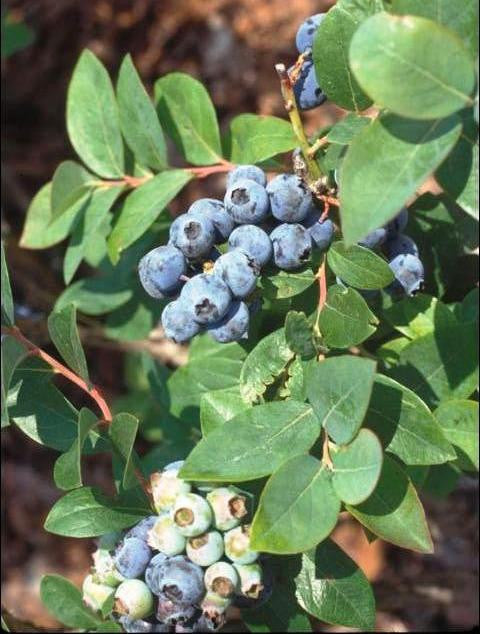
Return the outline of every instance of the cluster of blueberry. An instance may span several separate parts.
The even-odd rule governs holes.
[[[255,288],[260,271],[271,259],[278,268],[289,271],[297,269],[309,261],[313,246],[325,252],[334,237],[334,224],[328,219],[322,219],[311,192],[303,180],[294,174],[279,174],[268,183],[264,172],[258,166],[242,165],[230,172],[227,177],[227,190],[223,202],[210,198],[197,200],[186,213],[177,217],[171,225],[169,243],[149,251],[141,260],[138,268],[140,280],[145,289],[152,297],[173,299],[162,312],[162,324],[167,337],[177,342],[186,342],[205,329],[218,342],[225,343],[247,338],[251,308],[246,304]],[[221,255],[215,246],[228,242],[228,251]]]
[[[424,282],[424,268],[419,256],[419,251],[416,244],[409,236],[402,233],[408,224],[408,210],[404,207],[397,216],[386,225],[375,230],[366,236],[359,244],[371,249],[381,248],[386,257],[396,279],[387,290],[395,292],[404,292],[408,295],[412,295],[421,290]]]
[[[159,513],[145,518],[124,534],[110,534],[101,538],[93,557],[94,565],[83,585],[83,597],[86,604],[96,611],[109,612],[122,626],[126,632],[203,632],[216,631],[224,625],[226,608],[234,603],[240,607],[254,607],[264,602],[271,594],[271,582],[264,581],[264,567],[257,552],[250,549],[250,525],[245,523],[248,516],[247,496],[233,486],[197,486],[194,493],[192,485],[177,476],[183,463],[179,461],[152,475],[150,481],[155,510]]]
[[[294,85],[294,92],[296,101],[299,109],[304,110],[312,109],[321,105],[326,100],[326,96],[323,92],[317,81],[312,55],[312,49],[315,35],[318,28],[326,14],[320,13],[307,18],[299,28],[296,35],[296,46],[298,51],[302,56],[301,66],[296,65],[292,66],[288,71],[290,78]]]

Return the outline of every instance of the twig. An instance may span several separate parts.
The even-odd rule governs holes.
[[[309,156],[313,158],[320,148],[324,145],[328,143],[328,138],[329,137],[325,136],[316,140],[310,148],[309,148],[308,152]]]
[[[199,179],[202,179],[216,173],[222,173],[227,172],[234,169],[235,165],[227,161],[222,161],[221,163],[214,165],[210,166],[194,167],[187,168],[185,169],[194,175]]]

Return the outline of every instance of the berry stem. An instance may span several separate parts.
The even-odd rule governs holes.
[[[315,334],[318,336],[321,336],[319,325],[319,319],[320,313],[326,303],[327,293],[326,266],[326,256],[325,256],[315,276],[318,281],[319,287],[319,297],[317,309],[316,321],[314,327]]]
[[[208,166],[186,168],[186,170],[193,174],[197,178],[202,179],[216,173],[222,173],[230,171],[234,169],[235,165],[227,161],[222,160],[219,164]]]
[[[313,184],[321,178],[322,173],[316,161],[309,155],[310,146],[304,130],[302,122],[295,98],[292,82],[284,64],[281,63],[274,66],[280,79],[281,91],[285,107],[291,122],[295,135],[296,135],[306,163],[308,171],[308,178]]]

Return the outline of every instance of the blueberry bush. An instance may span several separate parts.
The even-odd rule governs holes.
[[[43,603],[69,629],[103,632],[214,631],[227,626],[230,606],[237,606],[249,631],[311,631],[311,617],[339,626],[373,629],[376,601],[366,576],[330,537],[341,513],[354,516],[370,541],[378,539],[427,555],[435,550],[419,494],[452,491],[459,476],[478,471],[477,342],[478,290],[469,270],[477,252],[478,192],[478,101],[476,1],[462,0],[462,9],[448,0],[339,0],[328,13],[307,18],[296,34],[297,62],[288,69],[280,60],[276,67],[286,118],[240,113],[221,133],[212,101],[200,81],[177,71],[157,80],[152,102],[129,55],[124,59],[114,86],[102,63],[87,49],[78,60],[67,92],[66,129],[79,161],[65,160],[30,203],[21,240],[24,249],[45,249],[68,239],[63,261],[65,288],[48,319],[48,332],[62,362],[33,344],[15,324],[15,308],[2,246],[2,427],[15,425],[34,441],[59,452],[52,475],[63,494],[47,515],[45,530],[74,538],[99,537],[91,571],[80,590],[60,576],[45,575],[40,588]],[[99,319],[105,337],[122,342],[144,339],[160,320],[166,339],[190,344],[187,364],[172,371],[146,353],[128,355],[125,376],[128,392],[111,404],[91,381],[76,317]],[[200,198],[172,221],[167,206],[191,180],[225,175],[225,199]],[[111,453],[115,496],[83,483],[82,454]],[[306,136],[301,111],[319,108],[327,99],[343,109],[339,122]],[[61,374],[91,398],[91,407],[76,408],[54,384],[54,374]],[[141,457],[134,448],[137,434],[153,444]],[[171,165],[172,145],[184,158],[183,166]]]

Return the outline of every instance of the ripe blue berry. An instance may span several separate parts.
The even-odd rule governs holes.
[[[115,553],[115,565],[120,574],[127,579],[132,579],[141,575],[145,570],[149,562],[152,555],[151,550],[145,541],[136,537],[130,537],[124,539],[122,544],[120,544]]]
[[[255,225],[248,224],[240,226],[233,230],[228,241],[230,251],[238,247],[256,261],[259,267],[264,266],[271,258],[273,251],[271,241],[267,233],[262,229]]]
[[[252,180],[265,187],[267,182],[266,175],[262,169],[254,165],[238,165],[236,168],[227,174],[227,188],[231,187],[235,183],[239,180],[247,179]]]
[[[190,305],[194,320],[202,324],[214,323],[218,321],[226,314],[231,302],[231,293],[226,283],[217,274],[199,274],[188,281],[184,286],[181,293],[180,299]]]
[[[196,611],[195,606],[187,603],[180,603],[171,600],[165,597],[160,597],[157,606],[156,616],[159,621],[171,628],[181,623],[189,621],[194,615]]]
[[[193,493],[188,493],[178,497],[172,510],[171,515],[181,534],[187,537],[194,537],[202,534],[207,531],[211,524],[213,517],[211,508],[206,500],[202,497]]]
[[[270,201],[272,215],[281,222],[296,223],[301,221],[306,217],[312,206],[313,202],[311,193],[304,181],[294,174],[280,174],[273,179],[267,186],[267,190]]]
[[[407,208],[403,208],[385,227],[387,231],[387,238],[391,239],[397,236],[398,234],[403,232],[406,227],[408,223],[409,215]]]
[[[199,604],[205,592],[205,586],[203,580],[203,571],[201,567],[193,563],[185,556],[179,555],[168,559],[162,567],[161,579],[159,581],[160,596],[178,604],[189,605]]]
[[[273,244],[275,264],[281,269],[288,270],[293,270],[305,264],[310,258],[312,247],[312,240],[309,231],[299,224],[281,224],[270,235]]]
[[[171,245],[156,247],[141,258],[138,267],[138,272],[141,284],[150,296],[160,299],[173,294],[180,288],[181,284],[180,277],[186,273],[186,261],[182,252],[178,249]]]
[[[190,215],[207,218],[213,224],[215,231],[215,243],[222,243],[227,240],[234,227],[234,223],[231,217],[225,210],[223,203],[218,200],[210,198],[204,198],[196,201],[191,205],[187,213]]]
[[[240,249],[235,249],[224,254],[215,263],[213,272],[224,280],[234,297],[239,298],[243,298],[247,296],[255,289],[258,276],[260,271],[256,261]]]
[[[413,255],[418,257],[419,253],[418,247],[414,241],[408,236],[404,234],[399,234],[397,237],[387,241],[384,247],[386,255],[389,259],[393,259],[398,255],[404,254],[408,254]]]
[[[253,180],[247,179],[239,179],[227,189],[224,201],[226,210],[237,224],[256,224],[264,220],[269,215],[269,201],[267,193],[264,187]]]
[[[157,515],[152,515],[143,519],[137,524],[126,532],[125,538],[129,538],[134,537],[140,539],[145,542],[147,542],[149,529],[150,530],[157,519]]]
[[[304,21],[299,28],[296,35],[296,46],[299,53],[301,54],[312,48],[315,35],[318,28],[325,16],[325,13],[320,13],[311,16]]]
[[[119,617],[119,622],[122,626],[123,630],[127,633],[131,633],[133,634],[137,633],[146,634],[152,632],[170,632],[169,626],[163,624],[150,622],[150,621],[140,619],[136,619],[136,620],[126,616]]]
[[[142,581],[138,579],[127,579],[116,589],[115,596],[115,605],[114,610],[119,614],[127,616],[134,620],[139,619],[143,619],[151,614],[153,610],[153,596],[147,585]]]
[[[163,567],[169,558],[163,553],[159,553],[150,560],[145,572],[145,581],[150,590],[156,595],[160,594],[160,584],[162,576]]]
[[[408,254],[399,254],[388,263],[395,276],[397,282],[393,284],[398,288],[399,284],[407,295],[413,295],[420,290],[424,282],[424,268],[422,263],[419,258],[414,255]]]
[[[188,258],[195,259],[204,255],[210,251],[215,242],[215,228],[211,221],[206,217],[201,217],[197,214],[193,215],[189,214],[183,214],[176,219],[172,225],[170,231],[170,236],[172,244],[178,248]]]
[[[305,60],[302,65],[300,72],[294,84],[294,92],[296,101],[299,108],[304,111],[318,107],[325,102],[327,98],[318,83],[316,76],[314,64],[311,60]]]
[[[371,232],[360,241],[358,243],[359,245],[367,248],[372,249],[384,243],[387,237],[387,231],[385,227],[381,227]]]
[[[188,341],[200,332],[200,326],[194,319],[195,316],[190,303],[181,298],[171,302],[164,308],[161,317],[161,322],[164,329],[166,337],[178,343],[182,343]]]
[[[320,217],[321,213],[317,210],[311,210],[309,213],[303,223],[303,225],[307,228],[315,247],[322,251],[322,252],[327,250],[333,240],[335,229],[334,225],[331,220],[327,218],[320,223]]]
[[[213,339],[220,343],[227,343],[240,340],[247,337],[250,315],[249,310],[244,302],[233,301],[226,315],[218,322],[208,327],[208,332]]]

